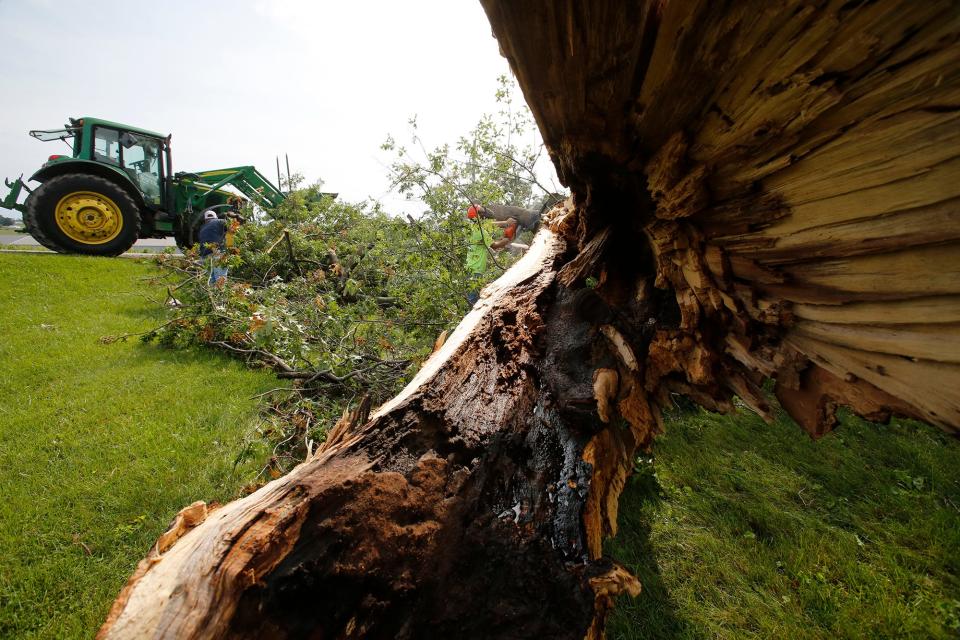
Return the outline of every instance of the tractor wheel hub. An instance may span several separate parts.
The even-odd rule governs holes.
[[[56,206],[55,221],[60,230],[72,240],[87,244],[103,244],[112,240],[118,236],[123,226],[123,216],[117,204],[111,199],[101,194],[93,192],[73,192],[63,197]]]

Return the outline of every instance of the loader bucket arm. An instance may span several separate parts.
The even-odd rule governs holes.
[[[270,181],[252,166],[241,166],[232,168],[203,171],[194,174],[214,191],[228,185],[233,186],[248,198],[260,206],[266,208],[274,207],[280,204],[285,198],[284,194],[277,189]],[[205,194],[198,193],[194,197],[200,199],[204,198]],[[199,201],[193,204],[201,204]]]

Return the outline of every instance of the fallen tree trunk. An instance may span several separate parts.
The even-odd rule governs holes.
[[[503,50],[515,71],[572,200],[554,211],[528,254],[496,283],[402,393],[367,420],[364,411],[345,416],[313,458],[254,494],[210,512],[193,504],[136,570],[99,633],[102,638],[179,637],[599,637],[616,593],[638,593],[636,578],[601,556],[601,538],[616,531],[617,500],[635,454],[659,430],[659,408],[678,392],[713,410],[732,411],[734,394],[762,415],[772,411],[760,383],[771,377],[782,406],[815,436],[834,427],[836,407],[846,405],[875,420],[906,414],[955,432],[960,426],[960,315],[960,232],[955,213],[960,191],[958,15],[952,1],[802,2],[581,2],[482,0]]]
[[[600,556],[600,537],[616,526],[616,500],[637,447],[648,440],[656,426],[632,353],[619,332],[642,332],[644,328],[624,325],[593,292],[574,292],[557,282],[557,270],[567,254],[564,238],[544,230],[521,262],[496,283],[404,391],[370,418],[346,416],[311,460],[253,494],[198,518],[193,506],[188,527],[181,522],[143,561],[116,603],[99,637],[435,637],[584,637],[620,591],[638,592],[636,578]]]

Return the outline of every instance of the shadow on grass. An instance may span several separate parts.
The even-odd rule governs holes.
[[[655,550],[650,538],[651,531],[650,520],[661,501],[662,491],[651,461],[631,477],[620,501],[619,534],[606,543],[605,554],[616,558],[638,577],[642,586],[641,594],[637,598],[621,597],[608,624],[607,637],[611,640],[672,639],[697,639],[703,637],[679,613],[677,606],[662,578]]]
[[[667,433],[656,442],[657,465],[640,460],[638,473],[629,481],[620,501],[619,536],[608,542],[604,551],[636,573],[644,588],[638,599],[621,598],[611,620],[609,638],[796,637],[955,637],[960,603],[955,595],[960,543],[960,473],[960,444],[926,424],[896,419],[886,426],[872,424],[843,412],[839,429],[815,442],[781,411],[772,426],[747,411],[725,416],[685,408],[666,415]]]
[[[138,337],[132,337],[127,340],[135,345],[137,357],[149,362],[166,362],[177,365],[203,365],[213,363],[223,367],[235,367],[239,369],[249,368],[243,361],[219,350],[198,345],[174,348],[161,344],[142,340]]]

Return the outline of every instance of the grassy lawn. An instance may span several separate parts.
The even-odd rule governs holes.
[[[247,370],[239,363],[207,353],[170,351],[133,341],[100,345],[99,336],[144,330],[156,324],[159,318],[142,295],[152,293],[140,279],[153,269],[137,261],[44,255],[0,255],[0,463],[4,476],[0,490],[0,637],[91,638],[128,575],[178,510],[196,499],[229,498],[252,476],[250,467],[233,470],[233,461],[257,411],[251,396],[276,385],[271,374]]]
[[[881,428],[850,417],[839,431],[814,444],[786,419],[770,427],[748,412],[725,418],[697,412],[675,414],[655,448],[656,464],[641,460],[621,503],[620,535],[607,549],[639,575],[645,588],[637,600],[621,599],[609,638],[948,638],[960,634],[960,444],[923,425],[903,421]],[[100,345],[99,336],[143,330],[161,321],[143,278],[152,267],[135,261],[43,255],[0,255],[0,465],[5,475],[0,492],[0,637],[91,638],[123,582],[179,508],[197,499],[230,499],[255,472],[250,466],[233,467],[257,408],[250,396],[276,385],[271,374],[246,370],[239,363],[206,352],[170,351],[135,341]]]
[[[786,418],[771,427],[749,412],[726,418],[696,411],[674,417],[654,449],[655,464],[641,462],[641,472],[630,481],[621,503],[619,535],[606,550],[629,566],[641,579],[644,590],[636,600],[621,599],[608,637],[612,640],[654,638],[960,638],[960,444],[928,426],[904,421],[883,428],[849,416],[839,430],[814,443]]]

